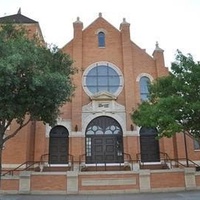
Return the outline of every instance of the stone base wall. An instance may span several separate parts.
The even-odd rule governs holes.
[[[1,193],[14,193],[25,194],[30,193],[37,194],[61,194],[98,193],[126,193],[160,191],[190,190],[200,189],[200,172],[196,172],[194,168],[187,168],[185,169],[159,170],[147,170],[110,172],[107,171],[103,172],[80,172],[76,171],[62,172],[22,172],[18,175],[14,176],[8,176],[2,177],[1,184]]]

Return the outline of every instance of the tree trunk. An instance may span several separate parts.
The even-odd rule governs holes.
[[[3,140],[3,135],[4,135],[1,131],[0,134],[0,190],[1,188],[1,184],[2,180],[1,182],[2,178],[2,153],[4,141]]]
[[[0,147],[0,189],[1,191],[2,178],[2,147]]]

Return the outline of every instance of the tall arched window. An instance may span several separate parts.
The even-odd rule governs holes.
[[[148,100],[149,93],[149,89],[150,79],[148,77],[144,76],[140,78],[140,83],[139,81],[140,87],[140,97],[142,101],[144,101]]]
[[[98,47],[105,47],[105,33],[103,32],[99,32],[98,35]]]

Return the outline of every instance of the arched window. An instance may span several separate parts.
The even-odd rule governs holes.
[[[98,35],[98,47],[105,47],[105,33],[103,32],[99,32]]]
[[[140,78],[140,83],[139,81],[140,87],[140,97],[142,101],[144,101],[148,100],[149,93],[149,89],[150,79],[148,77],[144,76]]]

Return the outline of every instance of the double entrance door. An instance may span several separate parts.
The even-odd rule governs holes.
[[[92,151],[91,162],[98,163],[116,163],[123,162],[123,159],[121,150],[118,145],[119,141],[117,141],[117,137],[116,137],[112,135],[110,136],[105,135],[103,136],[96,136],[91,138],[92,144]]]
[[[119,163],[123,162],[123,136],[121,127],[119,123],[114,119],[110,117],[106,116],[101,116],[92,120],[88,125],[86,129],[86,163]]]

